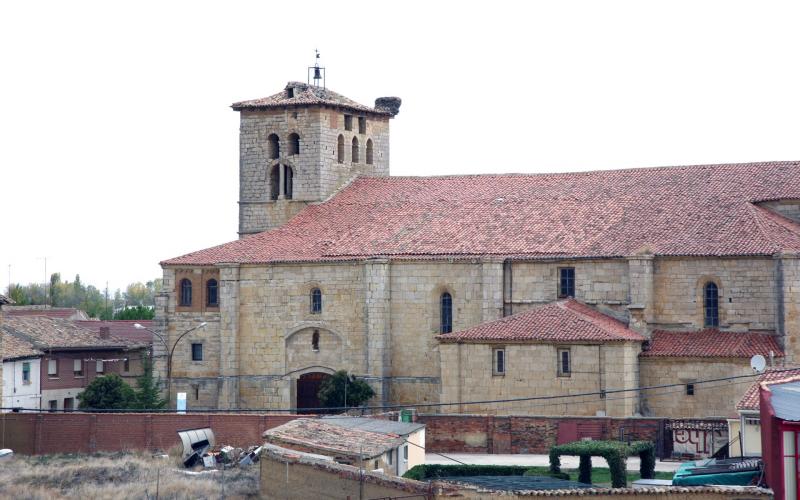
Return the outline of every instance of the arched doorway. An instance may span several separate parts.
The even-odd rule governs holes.
[[[318,408],[322,406],[317,396],[320,386],[324,380],[330,377],[329,374],[321,372],[312,372],[301,375],[297,380],[297,388],[296,386],[297,402],[296,407],[299,413],[316,413],[312,410],[308,411],[303,411],[303,409]]]

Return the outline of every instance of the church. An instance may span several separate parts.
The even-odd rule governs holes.
[[[609,170],[574,173],[400,177],[390,176],[390,122],[400,114],[400,98],[379,97],[371,108],[316,84],[289,82],[282,91],[267,97],[232,104],[240,116],[239,240],[162,261],[164,291],[157,299],[156,319],[176,351],[168,364],[162,356],[156,366],[172,393],[186,392],[188,408],[290,408],[302,411],[320,405],[315,395],[322,380],[342,369],[371,384],[376,394],[370,405],[435,404],[424,411],[503,414],[695,417],[730,415],[753,378],[704,381],[752,374],[749,358],[760,353],[774,366],[794,366],[800,350],[800,161]],[[638,389],[674,383],[670,389]],[[513,400],[503,404],[484,402],[499,399]]]

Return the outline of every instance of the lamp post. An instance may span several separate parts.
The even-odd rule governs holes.
[[[207,325],[207,322],[202,322],[197,325],[181,333],[173,344],[171,348],[169,347],[167,339],[161,334],[138,323],[134,323],[134,328],[148,331],[160,340],[163,345],[166,353],[167,352],[167,398],[168,404],[171,400],[171,380],[172,360],[174,353],[176,347],[182,338],[192,331],[203,328]]]

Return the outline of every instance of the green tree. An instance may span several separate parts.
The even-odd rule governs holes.
[[[133,389],[117,374],[112,374],[101,376],[94,379],[86,388],[82,393],[77,396],[80,401],[79,408],[84,409],[122,409],[131,408],[136,405],[136,395]]]
[[[152,320],[155,316],[155,312],[154,308],[138,305],[139,306],[125,308],[114,313],[113,318],[115,320]]]
[[[135,393],[136,401],[136,408],[141,409],[160,409],[166,407],[166,400],[160,397],[158,386],[158,381],[154,379],[152,360],[149,354],[144,356],[142,360],[143,372],[137,379],[137,388]]]
[[[365,381],[356,379],[345,370],[341,370],[326,379],[320,384],[320,388],[317,395],[322,405],[329,408],[336,407],[356,407],[361,405],[375,395],[373,390]]]

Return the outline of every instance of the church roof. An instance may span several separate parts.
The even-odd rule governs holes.
[[[784,368],[771,368],[766,371],[749,387],[736,406],[736,410],[752,411],[756,411],[760,409],[759,390],[761,383],[773,383],[793,377],[800,376],[800,368],[794,368],[790,369]]]
[[[567,299],[548,304],[494,321],[484,323],[468,329],[436,336],[442,342],[476,342],[507,341],[518,342],[522,341],[551,342],[595,341],[645,341],[644,337],[629,328],[623,323],[589,306],[572,299]]]
[[[223,262],[254,263],[353,260],[375,257],[412,258],[467,258],[489,256],[527,259],[620,257],[648,251],[659,256],[715,256],[770,255],[782,251],[800,251],[800,224],[756,205],[760,201],[800,198],[800,162],[757,163],[651,168],[537,175],[477,175],[434,177],[360,177],[324,203],[309,205],[282,227],[162,262],[166,265],[211,265]]]
[[[783,351],[772,334],[755,332],[737,332],[721,331],[713,327],[698,331],[655,331],[652,336],[649,347],[640,354],[641,357],[743,358],[749,358],[757,354],[768,356],[772,352],[780,358],[784,355]]]
[[[352,110],[356,112],[393,116],[390,112],[384,109],[377,109],[359,103],[328,89],[299,82],[289,82],[283,91],[267,97],[233,103],[231,107],[236,111],[318,105]],[[293,89],[293,96],[289,97],[288,89]]]

